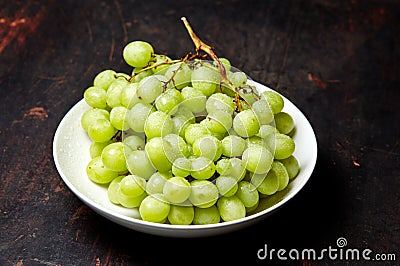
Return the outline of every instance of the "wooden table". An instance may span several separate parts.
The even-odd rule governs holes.
[[[336,241],[341,237],[347,240],[347,248],[372,250],[370,257],[380,254],[388,260],[378,265],[399,265],[400,229],[400,86],[399,70],[400,54],[400,1],[252,1],[118,1],[45,1],[3,1],[0,5],[0,176],[0,265],[194,265],[260,265],[270,263],[269,258],[260,261],[256,253],[267,245],[269,251],[275,249],[273,264],[302,265],[365,265],[372,262],[332,259],[326,254],[323,260],[305,259],[281,261],[277,255],[277,249],[296,250],[338,248]],[[191,239],[163,238],[133,231],[117,225],[98,215],[78,199],[63,182],[54,165],[52,154],[52,142],[55,130],[66,112],[79,100],[97,73],[106,68],[129,72],[130,68],[124,63],[121,56],[124,45],[133,40],[149,41],[158,53],[165,53],[176,59],[195,49],[181,21],[180,16],[186,16],[199,36],[214,47],[217,54],[230,59],[233,65],[246,72],[255,80],[274,88],[288,98],[304,112],[315,130],[318,142],[318,159],[316,168],[309,182],[301,192],[283,208],[263,221],[243,230],[210,238]]]

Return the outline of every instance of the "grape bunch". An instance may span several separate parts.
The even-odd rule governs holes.
[[[91,159],[86,168],[87,175],[94,183],[107,186],[109,201],[127,208],[138,208],[141,219],[151,222],[186,225],[195,224],[199,225],[230,221],[242,218],[256,210],[260,200],[286,188],[289,183],[299,173],[299,163],[293,155],[295,143],[291,136],[295,126],[293,118],[287,113],[282,111],[284,104],[282,97],[274,91],[258,92],[255,87],[248,85],[246,73],[232,67],[228,59],[220,58],[210,61],[197,54],[174,60],[165,55],[156,54],[151,44],[143,41],[133,41],[123,48],[123,59],[133,69],[131,74],[117,72],[109,69],[101,71],[94,79],[93,85],[85,90],[84,99],[91,108],[82,115],[81,124],[91,140],[90,151]]]

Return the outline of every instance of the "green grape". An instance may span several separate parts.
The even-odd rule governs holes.
[[[120,181],[126,176],[117,176],[117,177],[113,179],[110,183],[107,188],[107,195],[109,200],[114,204],[120,204],[118,195],[120,187]]]
[[[219,60],[223,65],[225,69],[226,72],[230,71],[231,67],[231,65],[230,61],[226,58],[224,58],[220,57]],[[214,64],[216,67],[215,61]]]
[[[173,81],[168,84],[178,89],[182,89],[190,84],[191,80],[192,71],[187,64],[183,62],[180,62],[170,66],[165,72],[165,76],[167,79]]]
[[[265,99],[267,101],[273,114],[277,114],[277,113],[281,112],[284,106],[284,102],[282,97],[277,93],[273,91],[266,91],[261,94],[264,100]]]
[[[244,161],[238,158],[234,157],[229,159],[231,163],[232,167],[232,169],[229,175],[230,176],[235,178],[238,182],[242,180],[244,178],[247,171],[246,170],[246,166]]]
[[[115,74],[116,76],[116,72],[112,70],[104,70],[102,71],[96,75],[95,79],[94,77],[93,85],[97,87],[100,87],[107,91],[109,87],[114,81],[116,79]]]
[[[220,222],[220,215],[216,205],[212,205],[211,207],[205,208],[194,207],[194,213],[193,224],[198,225],[216,224]]]
[[[235,195],[240,199],[246,208],[250,208],[256,205],[258,205],[259,199],[259,194],[257,188],[251,183],[247,181],[242,181],[238,183],[238,187],[237,191]]]
[[[203,120],[208,129],[213,133],[217,133],[223,134],[227,132],[232,126],[233,120],[232,121],[232,116],[228,113],[224,111],[220,110],[215,110],[207,115],[206,119]]]
[[[112,108],[118,106],[122,106],[121,97],[122,92],[129,83],[128,82],[125,78],[118,78],[110,85],[107,91],[106,98],[107,105]]]
[[[189,225],[192,223],[194,216],[194,210],[193,206],[183,206],[171,205],[170,207],[170,211],[168,215],[168,220],[170,224],[177,225]]]
[[[292,155],[287,158],[279,161],[284,164],[288,173],[289,177],[290,180],[295,178],[299,172],[300,169],[299,166],[298,160]]]
[[[265,147],[257,145],[251,145],[243,152],[243,156],[242,158],[246,166],[247,170],[254,173],[259,174],[267,173],[270,169],[273,161],[273,156]]]
[[[101,87],[92,86],[92,87],[87,88],[84,93],[84,98],[87,104],[92,107],[95,108],[99,108],[104,109],[107,107],[106,96],[107,95],[106,90],[105,90]]]
[[[125,145],[121,142],[115,142],[117,143],[112,143],[106,146],[103,150],[101,156],[102,161],[105,166],[110,169],[117,172],[122,172],[127,170],[126,160],[125,155]]]
[[[109,120],[110,116],[109,112],[107,110],[95,108],[93,108],[84,112],[81,118],[81,125],[83,129],[87,132],[90,125],[96,122],[96,120],[100,119],[104,119]]]
[[[295,149],[295,143],[293,139],[289,136],[282,134],[277,134],[276,133],[275,138],[269,138],[268,141],[268,145],[270,149],[275,151],[274,155],[275,159],[282,160],[280,159],[285,159],[292,155]]]
[[[215,164],[209,158],[203,157],[199,157],[192,160],[192,167],[191,176],[196,179],[202,180],[204,179],[208,179],[214,175],[215,171]]]
[[[202,156],[207,158],[213,161],[217,161],[220,157],[222,153],[222,148],[221,143],[216,137],[208,135],[200,138],[196,140],[193,144],[193,153],[198,156]]]
[[[250,137],[258,133],[260,126],[258,120],[256,116],[252,110],[243,110],[243,111],[237,114],[233,120],[233,127],[235,131],[239,136],[244,137]]]
[[[152,70],[153,73],[156,74],[160,75],[164,75],[167,69],[169,68],[170,64],[168,64],[166,63],[172,60],[167,56],[165,55],[154,54],[151,59],[149,65],[149,66],[153,67]],[[157,67],[154,67],[155,66]]]
[[[145,193],[146,185],[146,181],[144,178],[134,175],[126,175],[120,182],[120,192],[130,197],[137,197]]]
[[[191,82],[194,89],[201,91],[204,95],[209,96],[213,94],[217,88],[220,81],[220,77],[217,71],[214,70],[205,66],[201,66],[193,71],[191,75]]]
[[[266,140],[263,139],[257,136],[253,136],[247,139],[247,147],[249,147],[253,145],[262,146],[266,148],[270,148],[269,147]]]
[[[150,160],[152,164],[158,171],[163,172],[167,172],[171,170],[172,166],[172,162],[169,160],[164,151],[172,148],[167,146],[171,145],[161,137],[154,137],[147,142],[145,146],[145,149]]]
[[[207,99],[206,104],[206,109],[208,113],[212,113],[216,110],[220,110],[229,114],[233,113],[236,107],[235,103],[233,98],[223,93],[214,93]]]
[[[174,117],[181,116],[185,117],[190,123],[195,123],[195,117],[191,110],[187,107],[181,103],[182,104],[179,104],[177,112],[173,115]]]
[[[88,134],[91,139],[96,142],[105,142],[110,140],[114,135],[116,131],[114,127],[111,124],[109,120],[105,119],[97,119],[89,126],[88,130]]]
[[[188,144],[193,145],[194,142],[198,139],[205,136],[210,135],[210,131],[208,129],[205,125],[196,123],[197,124],[190,124],[186,127],[185,132],[185,139]]]
[[[134,41],[129,43],[124,47],[123,52],[123,57],[126,63],[131,66],[136,67],[144,67],[147,65],[150,60],[152,55],[153,55],[154,51],[153,47],[148,43],[143,41]]]
[[[216,187],[217,187],[219,192],[222,196],[229,197],[235,195],[238,189],[238,184],[236,179],[232,177],[228,176],[224,176],[222,175],[216,178]]]
[[[287,171],[285,167],[281,162],[275,161],[274,161],[271,168],[271,172],[272,170],[278,178],[279,180],[279,184],[278,191],[285,189],[289,182],[289,176]]]
[[[140,84],[136,82],[134,83],[130,83],[126,86],[125,86],[121,92],[121,102],[122,106],[126,107],[126,108],[130,109],[139,102],[139,101],[137,97],[137,90],[139,85]]]
[[[266,125],[270,123],[274,120],[274,116],[267,102],[263,99],[256,101],[252,104],[252,109],[256,116],[261,126],[262,125]]]
[[[182,203],[188,199],[191,192],[191,187],[189,182],[183,177],[177,176],[175,176],[167,180],[163,188],[163,194],[168,201],[175,204]]]
[[[193,113],[199,113],[203,112],[206,108],[206,101],[207,101],[206,97],[201,91],[197,90],[192,87],[188,86],[186,86],[181,90],[181,94],[183,98],[182,105],[183,106]]]
[[[270,171],[266,174],[254,174],[251,178],[251,182],[257,189],[262,195],[272,195],[278,191],[279,185],[279,180],[278,178],[273,171]]]
[[[188,159],[185,157],[181,157],[174,160],[172,167],[172,171],[173,175],[178,176],[185,177],[189,176],[192,170],[192,162]]]
[[[244,72],[238,71],[240,72],[228,72],[228,79],[232,82],[235,87],[240,87],[244,86],[247,82],[247,76]]]
[[[188,125],[192,123],[190,119],[181,115],[177,116],[174,116],[172,119],[173,125],[174,125],[172,133],[177,134],[182,137],[184,138],[185,136],[185,130]]]
[[[246,141],[242,138],[238,136],[232,135],[228,135],[221,141],[222,149],[222,154],[228,157],[237,157],[242,155],[247,146],[247,145]]]
[[[153,175],[156,170],[153,166],[147,155],[147,153],[143,150],[137,150],[127,153],[126,160],[127,167],[130,173],[138,176],[142,177],[147,180]]]
[[[289,134],[294,128],[294,123],[293,119],[288,113],[284,112],[281,112],[275,115],[275,125],[279,132],[283,134]]]
[[[92,142],[90,146],[90,154],[91,158],[95,158],[96,157],[101,156],[101,154],[104,148],[108,145],[114,142],[110,140],[111,141],[103,142]]]
[[[136,83],[140,82],[143,79],[152,75],[153,75],[153,71],[150,69],[145,69],[142,67],[135,67],[132,72],[132,81]]]
[[[176,134],[171,133],[163,137],[164,142],[165,141],[167,145],[164,145],[164,152],[169,160],[173,163],[177,158],[189,156],[188,146],[184,140],[183,138]]]
[[[155,105],[157,109],[158,110],[170,115],[172,115],[176,112],[177,112],[179,104],[183,101],[183,97],[179,91],[175,89],[168,89],[158,97],[155,101]]]
[[[119,175],[118,174],[118,173],[104,166],[100,156],[93,158],[88,164],[86,168],[86,172],[90,180],[96,183],[101,184],[106,184],[110,182]]]
[[[164,84],[165,80],[164,76],[154,75],[143,78],[139,83],[139,85],[137,89],[137,97],[139,101],[139,102],[146,103],[151,103],[163,92],[164,88]]]
[[[161,194],[163,193],[163,189],[166,182],[166,181],[171,177],[166,174],[161,173],[159,172],[155,172],[149,179],[146,184],[146,191],[149,195],[156,194]]]
[[[160,223],[164,221],[167,217],[169,213],[170,209],[170,204],[166,201],[164,196],[161,194],[153,194],[155,195],[150,195],[145,198],[141,203],[139,208],[139,212],[141,216],[141,218],[145,221]]]
[[[173,126],[174,128],[173,122],[170,116],[167,114],[163,112],[159,111],[156,111],[151,113],[150,114],[145,121],[144,130],[147,138],[150,139],[156,137],[160,137],[165,136],[173,131]]]
[[[191,185],[191,192],[189,198],[190,202],[195,206],[201,208],[208,208],[212,206],[217,202],[218,198],[218,190],[216,186],[211,182],[207,180],[195,180],[190,183]]]
[[[123,137],[123,142],[127,148],[128,146],[132,151],[139,150],[144,150],[145,146],[145,141],[140,137],[135,135],[131,135],[124,138]]]
[[[218,199],[217,205],[220,215],[223,221],[227,222],[243,218],[246,216],[246,210],[244,205],[240,199],[237,196],[233,195],[235,196],[227,197],[222,197]]]
[[[128,109],[122,106],[118,106],[113,108],[112,108],[110,112],[110,121],[112,126],[118,130],[128,130],[129,128],[129,124],[127,121],[127,113]]]
[[[232,166],[231,161],[227,158],[223,158],[219,160],[218,160],[216,164],[216,171],[221,175],[229,175],[232,171]]]
[[[266,139],[270,137],[275,137],[274,135],[279,133],[279,132],[274,126],[268,125],[262,125],[260,128],[259,132],[256,135],[264,139]]]
[[[130,109],[127,113],[127,120],[130,127],[131,128],[136,132],[144,132],[144,126],[148,116],[153,112],[155,111],[153,107],[149,104],[138,103]]]
[[[129,196],[121,192],[121,189],[119,188],[117,193],[117,197],[119,204],[126,208],[136,208],[140,206],[142,202],[147,196],[147,194],[146,193],[142,193],[142,194],[136,197]]]

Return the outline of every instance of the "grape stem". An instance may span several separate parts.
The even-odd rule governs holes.
[[[235,92],[235,102],[238,109],[240,112],[243,109],[240,100],[240,96],[236,88],[232,83],[227,77],[226,69],[219,59],[217,55],[215,53],[212,47],[204,43],[194,32],[191,26],[188,21],[185,17],[180,18],[183,22],[195,46],[196,51],[197,55],[200,50],[204,52],[210,56],[217,65],[221,76],[221,84],[225,84],[226,85]]]

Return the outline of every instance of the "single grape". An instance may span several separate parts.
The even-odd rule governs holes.
[[[261,94],[262,98],[266,100],[268,103],[273,114],[277,114],[277,113],[281,112],[284,106],[284,102],[282,97],[277,93],[273,91],[266,91]]]
[[[201,91],[197,90],[192,87],[188,86],[187,86],[182,89],[181,93],[183,98],[182,105],[183,106],[185,107],[193,113],[200,113],[204,111],[206,107],[206,101],[207,101],[206,97]]]
[[[242,155],[247,146],[247,145],[246,141],[242,138],[238,136],[232,135],[228,135],[221,141],[222,149],[222,154],[228,157],[237,157]]]
[[[144,132],[144,126],[148,116],[153,112],[155,111],[154,107],[149,104],[138,103],[130,109],[127,113],[127,120],[129,125],[134,131],[139,132]]]
[[[94,108],[98,108],[105,109],[107,106],[107,101],[106,103],[107,95],[106,90],[101,87],[92,86],[92,87],[87,88],[84,93],[84,98],[87,104],[90,106]]]
[[[175,204],[182,203],[188,199],[191,192],[191,187],[189,182],[183,177],[177,176],[175,176],[167,180],[163,188],[163,194],[168,201]]]
[[[192,222],[194,218],[194,210],[193,206],[183,206],[171,205],[170,207],[170,211],[168,215],[168,220],[171,224],[176,225],[190,225]]]
[[[121,204],[123,207],[128,208],[136,208],[140,206],[142,201],[147,197],[147,195],[146,193],[142,193],[142,194],[136,197],[129,196],[121,192],[120,186],[117,193],[117,199],[120,205]]]
[[[289,177],[290,180],[296,177],[300,170],[298,160],[292,155],[287,158],[279,161],[284,164],[288,173]]]
[[[283,134],[289,134],[294,128],[294,121],[292,117],[292,116],[285,112],[281,112],[275,115],[275,125],[279,132]]]
[[[204,157],[199,157],[192,160],[192,168],[191,175],[193,178],[202,180],[204,179],[208,179],[214,175],[215,171],[215,164],[213,163],[211,159]]]
[[[276,133],[275,138],[269,138],[268,141],[268,145],[270,149],[270,150],[275,151],[274,155],[276,159],[281,160],[281,159],[285,159],[292,155],[295,149],[295,143],[293,139],[289,136],[282,134],[277,134]]]
[[[238,189],[238,184],[236,179],[232,177],[228,176],[224,176],[222,175],[216,178],[216,187],[217,187],[219,192],[222,196],[229,197],[235,195]]]
[[[259,132],[256,135],[264,139],[266,139],[270,137],[275,138],[275,136],[274,135],[279,133],[279,132],[274,126],[268,125],[262,125],[260,128]]]
[[[250,137],[258,133],[260,126],[260,125],[256,116],[252,110],[243,110],[243,111],[237,114],[233,120],[233,127],[235,131],[239,136],[244,137]]]
[[[196,123],[197,124],[190,124],[186,127],[185,132],[185,139],[188,144],[193,145],[194,142],[198,139],[205,136],[210,135],[210,131],[208,129],[205,125]]]
[[[89,126],[88,130],[88,134],[91,139],[96,142],[103,142],[110,141],[111,139],[114,135],[116,131],[114,127],[111,124],[109,120],[105,119],[97,119]]]
[[[129,43],[124,47],[123,52],[123,57],[127,64],[134,67],[145,67],[148,63],[150,61],[152,54],[153,56],[154,51],[153,47],[148,43],[143,41],[134,41]]]
[[[257,136],[253,136],[247,139],[247,147],[249,147],[253,145],[262,146],[268,149],[269,147],[266,140],[263,139]]]
[[[164,152],[169,160],[173,162],[178,158],[185,157],[189,156],[189,152],[187,143],[185,142],[183,138],[176,134],[171,133],[163,137],[163,139],[167,145],[164,145]]]
[[[289,182],[289,176],[287,171],[285,167],[281,162],[275,161],[274,161],[271,168],[271,172],[272,170],[278,178],[279,180],[279,184],[278,191],[285,189]]]
[[[246,210],[244,205],[240,199],[237,196],[233,195],[235,196],[227,197],[220,197],[217,203],[217,206],[222,219],[226,222],[227,222],[243,218],[246,216]]]
[[[118,176],[118,173],[112,170],[105,167],[102,161],[100,156],[93,158],[88,164],[86,168],[86,172],[90,180],[96,183],[101,184],[106,184],[112,181],[112,180]]]
[[[163,140],[163,138],[159,137],[155,137],[147,141],[145,148],[145,149],[150,160],[152,164],[158,171],[163,172],[167,172],[171,170],[172,166],[172,162],[169,160],[164,151],[172,149],[167,141]]]
[[[235,87],[239,87],[244,86],[247,82],[247,75],[243,72],[240,71],[236,72],[228,72],[228,79],[232,82]]]
[[[127,148],[128,146],[132,151],[139,150],[144,150],[145,144],[145,140],[140,137],[135,135],[131,135],[124,138],[123,137],[123,142]]]
[[[164,75],[167,69],[169,68],[169,66],[171,65],[166,63],[172,60],[167,56],[165,55],[156,54],[154,55],[153,55],[150,61],[149,66],[153,67],[152,70],[153,73],[156,74],[160,75]]]
[[[120,192],[124,194],[129,197],[137,197],[145,193],[146,185],[146,181],[144,178],[134,175],[126,175],[120,182]]]
[[[243,156],[242,158],[246,166],[246,169],[253,173],[260,174],[266,173],[270,170],[273,160],[273,156],[265,147],[257,145],[251,145],[243,152]]]
[[[121,106],[117,106],[117,107],[112,108],[110,112],[110,121],[112,126],[118,130],[128,130],[129,128],[129,124],[127,121],[127,113],[128,109],[125,107]]]
[[[231,161],[227,158],[222,158],[218,160],[216,164],[216,170],[218,174],[223,175],[229,175],[232,171],[232,166]]]
[[[242,180],[244,178],[247,171],[246,170],[246,166],[244,161],[238,158],[234,157],[229,159],[231,163],[232,167],[232,169],[229,175],[230,176],[235,178],[238,182]]]
[[[256,116],[258,120],[260,125],[266,125],[270,123],[274,120],[274,116],[270,107],[267,101],[263,99],[259,99],[261,100],[255,101],[252,105],[252,109]]]
[[[217,205],[212,205],[211,207],[205,208],[194,207],[194,213],[193,224],[197,225],[201,225],[214,224],[219,223],[221,218],[218,210],[216,206]]]
[[[238,187],[237,191],[235,195],[241,200],[246,208],[250,208],[254,206],[258,205],[259,199],[259,194],[256,187],[251,183],[247,181],[242,181],[238,183]]]
[[[254,174],[251,178],[251,182],[257,189],[262,195],[272,195],[278,191],[279,185],[279,180],[278,178],[273,171],[270,171],[266,174]]]
[[[179,157],[181,158],[177,158],[173,163],[172,168],[172,173],[176,176],[186,177],[189,176],[192,170],[192,164],[191,160],[185,157]]]
[[[156,111],[151,113],[150,114],[145,121],[144,130],[147,138],[150,139],[156,137],[160,137],[165,136],[173,131],[173,123],[171,117],[167,114],[163,112],[159,111]]]
[[[170,115],[172,115],[176,112],[177,112],[179,104],[183,101],[183,97],[179,91],[175,89],[168,89],[158,97],[155,101],[155,105],[157,109],[158,110]]]
[[[110,116],[109,112],[106,110],[97,108],[93,108],[84,112],[81,118],[81,124],[82,128],[86,131],[88,131],[89,126],[94,123],[99,119],[104,119],[109,120]]]
[[[226,72],[230,71],[231,67],[231,65],[230,61],[226,58],[224,58],[220,57],[219,60],[222,64],[224,67]],[[213,62],[215,66],[218,66],[214,63],[216,62]]]
[[[170,209],[170,204],[166,201],[164,196],[161,194],[153,194],[155,195],[150,195],[145,198],[141,203],[139,208],[139,212],[143,220],[146,221],[158,223],[162,223],[167,217],[169,213]]]
[[[130,109],[139,102],[139,99],[137,97],[137,90],[139,85],[140,84],[136,82],[134,83],[130,83],[126,86],[125,86],[121,92],[121,102],[122,106],[126,107],[126,108]]]
[[[131,78],[133,82],[137,83],[141,81],[143,79],[152,75],[153,75],[153,71],[150,69],[146,69],[142,67],[135,67],[132,71],[132,78]]]
[[[220,157],[222,153],[222,148],[221,143],[218,139],[213,136],[208,135],[200,138],[196,140],[193,144],[193,153],[198,156],[202,156],[207,158],[213,161],[217,161]]]
[[[139,85],[137,89],[137,97],[139,101],[139,102],[146,103],[151,103],[156,100],[157,97],[163,92],[164,88],[164,82],[166,81],[164,76],[157,75],[153,75],[143,78],[139,83]]]
[[[110,169],[117,172],[122,172],[127,170],[126,160],[125,155],[125,145],[121,142],[116,142],[108,145],[103,149],[101,156],[102,161],[105,166]]]
[[[212,113],[216,110],[218,110],[222,111],[231,115],[234,111],[236,107],[235,103],[233,98],[223,93],[214,93],[207,99],[206,104],[206,109],[208,113]]]
[[[215,110],[207,115],[207,117],[201,122],[204,122],[206,126],[211,132],[212,133],[217,133],[223,134],[227,132],[232,126],[233,121],[232,116],[228,113],[224,111],[220,110]]]
[[[191,80],[192,71],[187,64],[183,62],[179,62],[170,66],[165,72],[165,76],[167,79],[172,81],[169,83],[170,87],[174,87],[178,89],[182,89],[190,84]]]
[[[116,72],[112,70],[108,69],[109,70],[104,70],[97,74],[95,78],[94,77],[93,85],[97,87],[100,87],[107,91],[112,82],[116,79],[115,74],[116,76]]]
[[[109,200],[114,204],[120,204],[118,195],[120,188],[120,181],[126,176],[118,176],[112,180],[108,186],[107,191],[107,195]]]
[[[121,97],[122,92],[129,83],[125,78],[118,78],[110,85],[107,91],[106,98],[107,105],[112,108],[118,106],[122,106]]]
[[[214,70],[205,66],[201,66],[193,71],[191,75],[191,81],[193,88],[202,92],[204,95],[209,96],[213,94],[217,88],[218,85],[220,81],[220,77],[217,71]]]
[[[191,185],[191,192],[189,198],[190,202],[195,206],[201,208],[208,208],[212,206],[217,202],[218,198],[218,190],[216,186],[211,182],[207,180],[195,180],[190,183]]]
[[[153,175],[156,170],[153,166],[147,155],[147,153],[143,150],[135,150],[128,153],[127,153],[126,157],[126,161],[127,167],[130,173],[141,177],[147,180]]]
[[[104,148],[108,145],[112,143],[113,141],[109,140],[111,141],[103,142],[92,142],[90,146],[90,154],[91,158],[95,158],[96,157],[101,156],[101,154]]]

